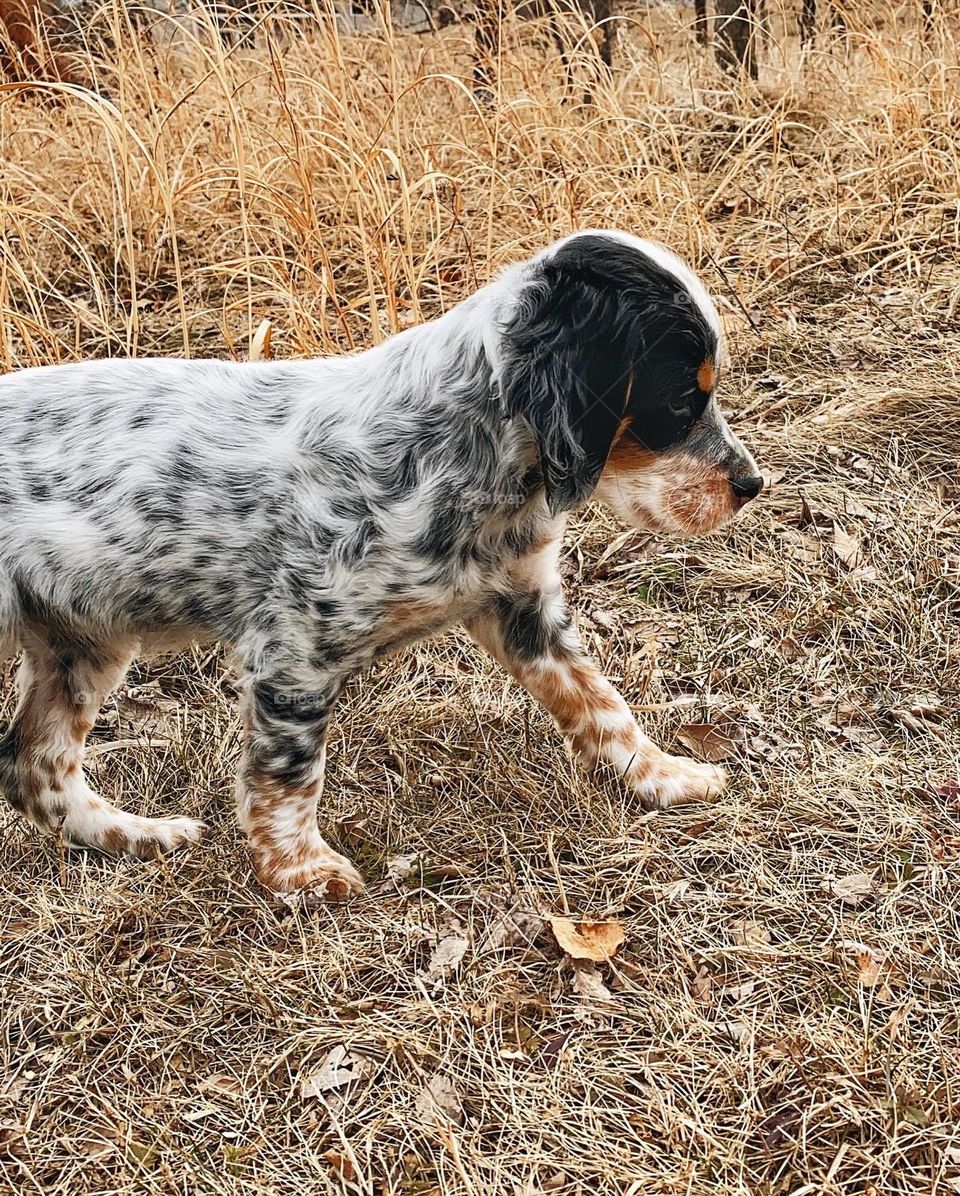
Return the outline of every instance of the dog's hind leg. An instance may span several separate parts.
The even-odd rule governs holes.
[[[198,837],[203,824],[184,817],[154,819],[128,814],[109,804],[88,786],[82,767],[86,739],[104,697],[120,682],[129,663],[132,645],[105,649],[86,642],[49,642],[32,634],[26,637],[18,679],[20,701],[10,726],[0,740],[0,788],[10,804],[41,830],[60,830],[67,843],[150,858]]]

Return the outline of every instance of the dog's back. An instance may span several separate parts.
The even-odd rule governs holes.
[[[20,639],[24,625],[53,618],[81,626],[91,619],[98,624],[202,625],[212,594],[235,603],[256,600],[235,564],[268,529],[272,494],[284,481],[270,465],[285,452],[286,421],[297,396],[286,377],[282,387],[264,385],[262,368],[215,362],[117,360],[33,369],[0,378],[0,645],[8,654]]]

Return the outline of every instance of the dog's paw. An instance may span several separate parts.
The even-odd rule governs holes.
[[[638,794],[646,807],[664,809],[695,802],[715,800],[726,787],[726,772],[721,768],[686,757],[672,756],[658,751],[655,761],[645,762],[649,765],[631,781],[631,786]]]
[[[302,894],[306,904],[314,905],[320,902],[342,902],[364,891],[364,881],[355,867],[344,857],[330,850],[307,861],[287,864],[274,864],[268,868],[257,868],[262,883],[273,892],[286,895]]]

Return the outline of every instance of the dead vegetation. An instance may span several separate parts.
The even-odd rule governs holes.
[[[563,72],[529,24],[509,29],[495,105],[473,103],[469,34],[344,36],[324,17],[294,35],[269,22],[253,45],[223,46],[200,21],[179,28],[157,13],[136,29],[114,10],[111,58],[91,47],[82,64],[100,94],[57,83],[0,95],[0,355],[5,368],[103,353],[244,354],[261,319],[270,317],[277,356],[358,348],[455,302],[504,263],[579,225],[622,226],[669,241],[698,265],[723,304],[732,342],[723,393],[776,486],[741,522],[714,538],[679,544],[627,534],[591,509],[570,536],[566,572],[586,639],[655,735],[726,761],[735,779],[723,802],[678,813],[645,815],[605,782],[578,778],[542,713],[457,635],[407,653],[354,684],[331,737],[328,824],[371,883],[365,899],[315,914],[269,901],[254,883],[229,806],[238,735],[230,686],[215,656],[197,654],[144,667],[103,718],[90,764],[100,786],[130,810],[200,815],[212,825],[204,847],[155,864],[71,854],[2,815],[0,1184],[19,1193],[363,1193],[372,1196],[537,1196],[549,1193],[939,1196],[958,1191],[960,740],[957,351],[960,99],[957,50],[944,26],[924,41],[913,3],[881,3],[803,55],[774,4],[759,87],[733,88],[695,44],[686,7],[624,20],[617,69],[591,109],[567,97]]]

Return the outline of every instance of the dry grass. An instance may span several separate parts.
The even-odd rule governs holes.
[[[406,654],[357,682],[340,712],[330,751],[328,819],[372,884],[365,900],[314,915],[270,903],[254,883],[228,806],[238,736],[229,684],[214,658],[179,658],[142,670],[166,701],[118,704],[120,721],[101,729],[92,769],[128,809],[193,813],[212,823],[205,847],[155,865],[70,854],[4,815],[0,954],[4,1063],[0,1088],[0,1173],[8,1190],[70,1196],[114,1193],[619,1194],[945,1194],[960,1190],[960,895],[958,454],[960,56],[945,28],[925,44],[908,4],[873,3],[844,46],[823,38],[804,61],[776,13],[759,91],[731,87],[700,54],[673,7],[626,21],[617,70],[592,109],[564,100],[563,72],[530,25],[511,31],[494,108],[471,102],[468,34],[341,36],[325,17],[300,34],[226,50],[202,28],[153,39],[115,24],[115,52],[79,63],[102,89],[12,90],[0,97],[0,357],[6,368],[104,353],[244,354],[251,331],[269,315],[280,356],[358,347],[451,305],[502,264],[579,225],[618,225],[668,241],[697,262],[724,305],[733,348],[724,390],[742,432],[780,482],[746,519],[715,538],[679,545],[626,534],[592,511],[569,539],[568,584],[592,648],[665,743],[685,721],[742,725],[729,795],[712,807],[647,816],[608,787],[575,776],[543,714],[458,636]],[[532,915],[566,911],[621,919],[629,938],[593,996]],[[341,1046],[367,1064],[354,1085],[304,1097],[300,1086]],[[434,942],[452,933],[470,941],[460,963],[431,975]],[[439,1076],[451,1082],[450,1117],[429,1114],[422,1093]],[[830,886],[863,873],[873,888],[854,904]],[[417,856],[405,879],[386,877],[387,860]]]

